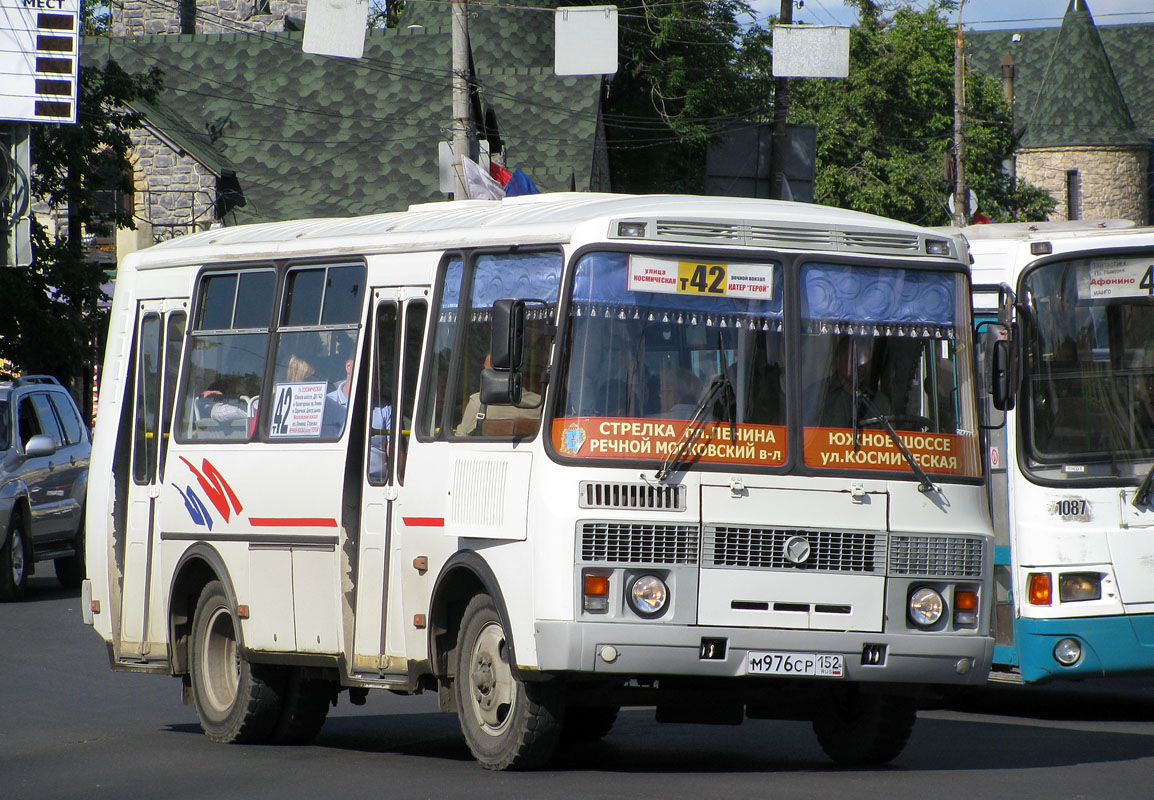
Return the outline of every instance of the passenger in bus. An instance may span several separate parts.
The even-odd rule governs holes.
[[[490,436],[531,435],[536,433],[542,410],[540,406],[541,398],[538,393],[525,389],[522,394],[522,405],[534,406],[529,408],[507,405],[488,405],[481,403],[479,391],[471,394],[465,406],[461,420],[456,430],[457,436]],[[492,369],[491,355],[487,354],[484,361],[484,368]]]
[[[887,414],[891,408],[888,398],[870,387],[873,340],[843,334],[837,341],[832,367],[833,372],[824,379],[808,387],[804,399],[804,425],[809,426],[852,428],[854,417],[854,407],[856,401],[858,423],[876,415],[860,399],[861,394],[869,399],[878,413]],[[855,387],[860,397],[854,396]]]

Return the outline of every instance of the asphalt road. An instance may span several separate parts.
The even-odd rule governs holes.
[[[948,708],[923,710],[908,747],[889,767],[872,770],[839,770],[824,757],[807,723],[750,720],[737,727],[655,724],[650,710],[626,710],[609,736],[600,743],[568,749],[547,772],[491,774],[472,762],[453,715],[438,713],[433,695],[407,698],[374,691],[362,708],[341,699],[315,743],[303,747],[221,746],[201,735],[193,710],[180,704],[179,682],[168,677],[112,673],[100,638],[81,623],[78,593],[59,590],[52,577],[33,578],[25,603],[0,605],[0,793],[2,800],[238,798],[554,798],[756,798],[1098,798],[1148,800],[1154,797],[1154,679],[1127,679],[1043,688],[1006,688],[979,692]]]

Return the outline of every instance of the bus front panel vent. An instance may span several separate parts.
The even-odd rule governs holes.
[[[682,485],[653,485],[642,483],[631,483],[584,481],[579,484],[579,507],[587,509],[613,509],[659,511],[684,511],[686,507],[686,487]]]
[[[584,521],[579,524],[580,561],[586,563],[639,564],[696,564],[698,559],[699,530],[696,525],[669,525],[650,523],[627,523],[608,521]]]

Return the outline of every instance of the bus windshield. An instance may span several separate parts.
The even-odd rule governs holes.
[[[801,268],[800,386],[792,392],[786,384],[786,354],[792,335],[784,316],[783,265],[777,261],[697,260],[674,256],[598,252],[584,255],[576,266],[562,354],[560,394],[552,427],[553,445],[562,456],[663,461],[688,447],[687,462],[781,468],[789,456],[787,397],[801,399],[794,417],[803,424],[805,467],[911,472],[911,467],[884,429],[889,422],[927,473],[979,476],[974,403],[965,400],[972,379],[963,277],[956,273],[809,263]],[[838,370],[852,359],[858,370]]]
[[[1051,262],[1028,272],[1022,280],[1025,393],[1023,404],[1026,466],[1031,472],[1052,479],[1101,478],[1144,473],[1147,466],[1139,463],[1154,458],[1154,283],[1150,257],[1110,256]]]

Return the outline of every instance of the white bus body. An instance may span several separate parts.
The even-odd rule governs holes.
[[[842,763],[880,763],[900,753],[913,724],[918,694],[985,682],[991,656],[992,533],[978,443],[968,278],[961,240],[885,219],[817,206],[724,198],[563,194],[418,206],[404,213],[219,229],[174,240],[130,256],[117,275],[96,431],[88,507],[86,617],[107,643],[113,669],[179,675],[207,734],[218,741],[303,741],[316,733],[336,692],[439,690],[443,709],[457,711],[470,749],[490,769],[543,764],[560,738],[604,736],[622,705],[654,705],[661,721],[739,722],[743,716],[810,718],[826,753]]]
[[[1016,405],[1005,413],[1005,426],[991,432],[987,454],[997,543],[995,573],[997,590],[995,668],[991,676],[1035,682],[1053,679],[1142,673],[1154,670],[1154,519],[1149,497],[1136,499],[1154,464],[1154,230],[1116,221],[979,225],[964,229],[974,259],[975,317],[992,319],[996,313],[998,284],[1008,285],[1016,296],[1015,348],[1019,373]],[[1001,422],[1002,412],[990,410],[993,423]]]

